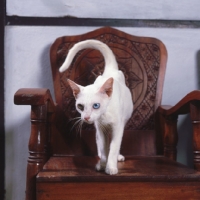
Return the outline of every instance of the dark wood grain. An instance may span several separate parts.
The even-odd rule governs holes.
[[[180,182],[176,182],[170,181],[172,182],[150,182],[152,183],[146,182],[122,182],[124,183],[118,182],[112,183],[108,182],[102,183],[55,183],[57,184],[47,183],[45,185],[41,183],[38,183],[37,188],[38,189],[37,198],[39,200],[47,200],[51,199],[62,200],[94,200],[92,199],[99,200],[108,199],[123,200],[127,200],[131,199],[138,200],[170,200],[168,199],[178,200],[182,199],[187,200],[199,200],[199,182],[190,182],[186,183]]]
[[[27,175],[26,194],[27,198],[25,199],[34,199],[36,198],[35,194],[36,190],[36,182],[35,178],[39,171],[42,170],[44,164],[47,160],[48,159],[48,155],[46,151],[45,150],[45,146],[47,143],[47,137],[46,114],[46,105],[42,105],[44,106],[32,106],[31,119],[31,133],[29,141],[29,156],[27,168]]]
[[[21,88],[15,93],[14,98],[14,103],[17,105],[33,105],[35,106],[40,105],[44,105],[48,103],[48,111],[55,111],[56,107],[55,103],[54,103],[51,95],[49,89],[43,88]]]
[[[190,115],[192,120],[193,128],[193,144],[194,160],[194,166],[199,172],[200,170],[200,101],[192,101],[194,102],[190,103]]]
[[[172,115],[174,116],[169,116],[165,117],[164,124],[164,155],[169,158],[173,160],[176,160],[177,152],[177,146],[176,148],[178,141],[177,122],[177,120],[178,116],[176,115]]]

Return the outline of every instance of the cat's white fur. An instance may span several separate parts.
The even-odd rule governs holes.
[[[133,109],[133,104],[131,95],[130,91],[126,85],[124,76],[122,72],[118,69],[118,65],[114,55],[110,48],[105,44],[97,40],[85,40],[74,45],[70,50],[65,61],[58,71],[63,72],[68,68],[77,52],[83,49],[90,48],[99,50],[102,54],[105,60],[105,69],[103,74],[97,77],[94,83],[85,87],[79,85],[68,79],[68,81],[73,91],[73,93],[76,99],[76,106],[77,110],[81,115],[81,119],[85,122],[90,123],[94,123],[96,130],[96,140],[98,152],[100,159],[96,166],[96,170],[105,170],[106,173],[111,175],[118,174],[117,161],[124,161],[124,156],[120,155],[120,148],[123,135],[124,128],[126,123],[131,116]],[[98,102],[101,106],[97,109],[93,109],[94,103],[96,107]],[[111,134],[111,142],[107,135],[109,131]],[[80,105],[84,106],[84,110]]]

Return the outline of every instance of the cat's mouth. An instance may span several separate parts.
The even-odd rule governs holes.
[[[89,121],[85,120],[83,121],[88,124],[93,124],[93,121]]]

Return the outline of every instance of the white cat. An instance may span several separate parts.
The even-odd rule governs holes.
[[[120,148],[123,135],[124,128],[126,123],[131,116],[133,109],[133,104],[131,94],[128,88],[125,83],[125,79],[123,73],[118,69],[118,65],[114,55],[110,48],[105,44],[97,40],[85,40],[74,45],[70,50],[65,61],[58,71],[63,72],[68,68],[77,52],[83,49],[90,48],[99,50],[102,54],[105,60],[105,69],[103,74],[97,77],[94,83],[85,87],[79,85],[68,79],[68,82],[71,87],[73,91],[74,96],[76,100],[76,107],[77,111],[81,114],[81,119],[85,122],[90,124],[94,123],[96,130],[96,140],[98,152],[98,155],[100,159],[96,166],[96,171],[105,170],[106,173],[111,175],[118,174],[117,161],[124,161],[124,156],[120,155]],[[109,138],[108,133],[112,133]]]

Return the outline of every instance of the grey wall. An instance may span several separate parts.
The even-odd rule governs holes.
[[[6,140],[6,200],[19,200],[24,199],[25,193],[25,186],[26,166],[28,155],[28,142],[30,131],[30,124],[29,120],[30,110],[30,106],[17,106],[13,104],[13,96],[17,89],[24,87],[44,87],[49,88],[53,94],[53,87],[51,77],[49,57],[49,48],[53,41],[58,37],[65,35],[81,34],[92,30],[99,27],[57,27],[7,26],[5,32],[5,118]],[[118,0],[116,1],[97,1],[91,0],[86,2],[81,0],[74,0],[69,3],[63,0],[55,1],[51,0],[47,1],[43,0],[28,1],[22,0],[7,0],[7,15],[35,16],[53,16],[74,15],[80,17],[118,18],[165,19],[192,19],[200,20],[200,14],[199,10],[200,4],[199,0],[167,1],[137,1],[127,0],[126,2]],[[199,88],[200,47],[200,30],[183,28],[182,29],[162,28],[125,28],[117,27],[121,30],[134,35],[157,37],[165,43],[168,51],[168,61],[163,96],[162,104],[173,105],[189,92]],[[179,128],[178,161],[191,166],[192,156],[191,125],[187,116],[181,116],[178,124]]]
[[[70,15],[78,17],[104,18],[123,18],[130,19],[128,18],[137,19],[191,19],[195,20],[200,19],[199,9],[200,5],[199,0],[180,0],[176,1],[172,0],[164,1],[166,0],[150,0],[152,1],[144,0],[140,1],[136,0],[135,1],[129,0],[108,0],[110,1],[102,0],[103,1],[95,0],[75,0],[71,1],[63,0],[36,0],[32,1],[22,0],[7,0],[7,11],[8,15],[34,16],[65,16]]]

